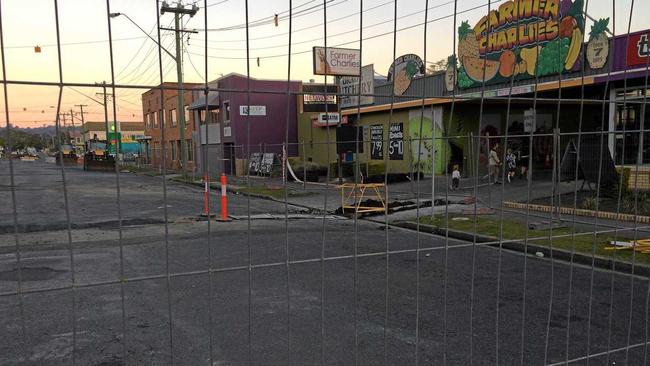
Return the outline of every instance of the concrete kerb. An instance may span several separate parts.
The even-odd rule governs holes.
[[[646,224],[650,224],[650,216],[635,215],[629,214],[604,211],[599,211],[583,209],[576,209],[569,207],[560,207],[558,211],[562,214],[572,215],[611,220],[618,220],[630,222],[636,222]],[[543,212],[554,212],[557,208],[549,205],[529,204],[506,201],[503,204],[505,208],[508,208],[524,210],[528,209],[532,211]]]
[[[419,224],[419,231],[440,236],[444,236],[448,235],[451,238],[471,242],[476,238],[476,243],[480,243],[483,245],[524,253],[525,247],[527,247],[526,254],[531,256],[535,256],[537,252],[543,253],[545,259],[551,259],[551,251],[548,246],[543,246],[529,243],[526,245],[520,241],[508,241],[499,243],[499,238],[485,235],[471,233],[457,230],[441,228],[429,225]],[[552,253],[552,259],[570,262],[573,256],[573,262],[582,265],[591,266],[593,261],[594,266],[598,268],[640,276],[646,277],[650,276],[650,266],[636,263],[632,267],[632,263],[627,262],[615,261],[610,258],[598,256],[594,257],[582,254],[577,252],[573,254],[569,251],[553,248]],[[389,223],[389,226],[395,226],[415,231],[418,231],[418,223],[407,221]]]
[[[227,192],[232,193],[238,195],[246,196],[263,199],[285,204],[285,200],[279,200],[273,197],[266,195],[254,193],[243,192],[239,190],[246,188],[246,187],[237,185],[233,185],[229,184],[227,187]],[[196,187],[204,188],[203,182],[197,181],[190,181],[182,179],[170,178],[174,182],[191,186]],[[288,205],[303,209],[308,210],[316,213],[323,211],[318,208],[310,207],[305,205],[297,204],[299,203],[288,202]],[[211,182],[210,187],[216,190],[221,189],[221,184],[217,182]]]

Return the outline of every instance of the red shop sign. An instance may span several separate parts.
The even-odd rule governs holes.
[[[648,61],[648,57],[650,54],[650,36],[649,32],[644,34],[630,35],[629,38],[627,48],[627,66],[631,66],[646,65]]]

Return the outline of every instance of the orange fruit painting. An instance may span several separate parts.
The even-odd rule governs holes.
[[[516,56],[514,52],[510,50],[506,50],[502,52],[502,53],[499,59],[500,65],[499,70],[499,74],[504,77],[511,77],[514,72],[516,60]]]
[[[480,82],[490,80],[495,77],[499,70],[500,62],[498,61],[482,59],[483,58],[472,58],[466,56],[463,60],[463,64],[465,68],[467,74],[473,81]]]

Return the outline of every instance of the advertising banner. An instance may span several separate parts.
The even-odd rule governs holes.
[[[337,96],[338,90],[338,85],[303,85],[302,108],[303,112],[327,112],[334,112],[338,111],[338,100]]]
[[[349,76],[359,76],[359,72],[361,56],[360,50],[352,49],[326,47],[313,47],[313,74],[318,75]]]
[[[248,115],[253,116],[266,116],[266,106],[262,105],[253,105],[249,106],[245,105],[243,105],[239,107],[240,112],[240,116],[244,116]]]
[[[458,66],[457,84],[462,89],[476,87],[481,85],[508,82],[513,78],[517,80],[569,72],[579,69],[584,38],[585,18],[583,12],[584,0],[511,0],[504,2],[484,16],[472,28],[468,21],[463,21],[458,29],[458,42],[457,59]]]
[[[329,113],[319,113],[315,119],[312,124],[314,127],[318,127],[335,126],[341,123],[341,118],[340,114],[336,112],[331,112],[333,113],[327,112]]]
[[[348,76],[339,78],[339,87],[341,95],[340,100],[341,108],[346,108],[374,104],[374,99],[373,95],[367,96],[362,95],[359,100],[359,85],[361,85],[361,94],[374,94],[374,64],[363,66],[361,73],[361,83],[359,83],[359,77],[350,77]]]
[[[627,66],[646,66],[648,63],[648,56],[650,55],[649,44],[649,40],[650,32],[642,34],[630,35],[627,46]]]
[[[415,77],[425,75],[425,67],[421,58],[414,54],[408,54],[399,57],[391,64],[387,76],[387,81],[393,83],[394,93],[396,95],[402,95],[408,88]]]
[[[371,160],[383,160],[383,125],[371,125],[370,128],[371,153]]]
[[[388,147],[390,160],[403,160],[404,152],[404,142],[403,144],[404,130],[403,123],[391,123],[389,131],[389,143]]]

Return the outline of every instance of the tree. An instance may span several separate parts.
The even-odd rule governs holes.
[[[430,63],[428,67],[427,68],[427,74],[429,75],[444,71],[446,70],[447,61],[448,60],[443,58],[435,62]]]
[[[47,143],[47,139],[40,135],[26,132],[19,130],[15,128],[10,128],[10,132],[11,150],[18,150],[23,149],[27,147],[34,147],[38,149],[42,149]],[[0,146],[6,146],[7,140],[6,141],[7,135],[6,129],[0,129]]]

